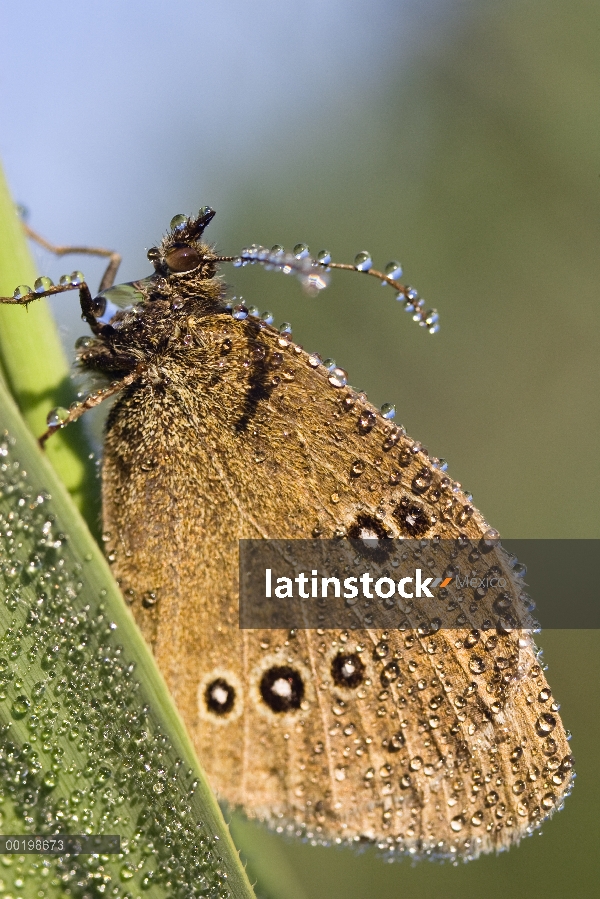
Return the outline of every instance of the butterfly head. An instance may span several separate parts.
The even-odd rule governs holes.
[[[197,217],[188,217],[181,214],[174,217],[170,223],[170,230],[159,245],[150,249],[147,254],[154,267],[157,274],[163,277],[171,277],[178,280],[191,276],[211,277],[214,273],[213,253],[211,247],[201,242],[203,232],[216,214],[209,206],[201,208]],[[212,271],[204,271],[208,267]]]

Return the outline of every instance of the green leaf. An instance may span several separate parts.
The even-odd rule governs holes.
[[[57,477],[25,427],[4,386],[0,384],[0,410],[4,431],[0,436],[0,776],[4,833],[72,832],[121,835],[121,855],[56,857],[23,855],[1,871],[2,890],[16,896],[174,896],[249,897],[253,894],[218,806],[200,770],[191,743],[147,647],[119,593],[103,557]]]
[[[32,433],[38,438],[46,429],[46,418],[49,411],[58,406],[69,407],[77,398],[69,376],[69,367],[47,301],[41,298],[27,307],[0,304],[0,364],[9,387]],[[94,532],[97,528],[99,513],[99,493],[98,482],[82,423],[78,422],[53,437],[47,446],[48,457]],[[20,283],[32,286],[37,276],[20,220],[0,168],[0,296],[12,296],[14,290]],[[77,301],[73,293],[65,295],[65,302]]]

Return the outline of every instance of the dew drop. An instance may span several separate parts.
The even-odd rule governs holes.
[[[121,880],[126,881],[134,877],[136,869],[135,866],[129,863],[126,863],[121,867],[120,872],[119,871]]]
[[[378,659],[382,659],[386,657],[389,653],[389,645],[384,641],[379,641],[374,648],[374,656]]]
[[[111,769],[106,766],[100,766],[96,773],[95,780],[97,784],[103,784],[107,782],[111,777],[112,773]]]
[[[369,271],[372,266],[372,259],[369,253],[364,251],[357,254],[354,261],[355,268],[359,271]]]
[[[44,693],[47,685],[43,682],[37,682],[34,686],[32,690],[32,699],[39,699]]]
[[[539,716],[536,722],[536,730],[539,736],[545,737],[553,731],[557,722],[555,717],[547,712]]]
[[[326,250],[320,250],[317,255],[317,261],[323,265],[328,265],[331,261],[331,253]]]
[[[68,418],[70,411],[63,407],[57,407],[48,413],[46,421],[49,427],[62,427]]]
[[[19,719],[26,715],[30,707],[29,699],[23,695],[17,696],[12,705],[12,716]]]
[[[431,485],[433,480],[433,474],[429,468],[421,468],[415,476],[412,482],[412,491],[419,494],[425,493]]]
[[[381,406],[380,410],[381,414],[384,419],[390,420],[394,418],[396,413],[396,408],[394,404],[386,403]]]
[[[351,467],[351,477],[358,477],[364,473],[365,469],[365,463],[361,460],[356,460]]]
[[[243,304],[238,304],[233,306],[232,313],[232,317],[236,320],[245,320],[248,316],[248,311],[247,307]]]
[[[562,758],[561,764],[561,768],[566,771],[570,771],[574,765],[574,759],[572,755],[567,755]]]
[[[303,243],[299,243],[294,246],[293,251],[294,256],[298,259],[302,259],[307,258],[310,254],[309,248],[307,244]]]
[[[361,433],[365,434],[372,430],[376,423],[376,417],[374,413],[369,410],[364,410],[361,414],[358,420],[358,428]]]
[[[334,367],[330,372],[328,379],[329,383],[334,387],[338,388],[346,386],[348,376],[346,371],[338,367]]]
[[[544,809],[551,809],[555,805],[556,801],[556,797],[554,793],[549,792],[544,795],[541,801],[541,804]]]
[[[34,289],[35,293],[42,293],[48,290],[54,286],[52,281],[49,277],[43,276],[34,281]]]
[[[450,823],[451,829],[455,832],[460,832],[465,825],[465,819],[462,815],[458,815],[451,819]]]
[[[485,671],[486,667],[484,660],[478,656],[473,656],[469,662],[469,668],[472,673],[477,674],[481,674]]]
[[[183,214],[177,214],[171,219],[170,224],[170,228],[174,231],[182,229],[186,225],[188,221],[188,217]]]
[[[292,333],[292,327],[290,323],[288,322],[283,322],[280,327],[278,332],[282,335],[291,335]]]
[[[403,270],[401,264],[396,261],[390,261],[385,267],[384,272],[386,276],[394,280],[399,278],[403,275]]]
[[[401,732],[397,732],[390,737],[388,741],[384,741],[385,746],[389,752],[394,753],[399,752],[405,744],[405,739]]]
[[[480,542],[480,547],[483,552],[489,551],[499,545],[500,535],[498,531],[493,528],[489,528],[484,534]]]
[[[13,299],[19,300],[33,292],[31,288],[28,285],[22,284],[15,289],[13,293]]]
[[[322,363],[322,360],[319,354],[314,353],[309,355],[308,359],[308,363],[310,367],[315,368],[319,367]]]
[[[145,608],[151,608],[155,606],[158,602],[158,597],[156,593],[152,591],[148,591],[143,594],[142,599],[142,606]]]

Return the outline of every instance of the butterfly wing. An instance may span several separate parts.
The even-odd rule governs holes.
[[[498,590],[479,598],[477,613],[455,613],[453,626],[433,634],[414,630],[240,630],[238,619],[238,540],[251,538],[292,539],[371,535],[443,540],[443,547],[477,548],[490,528],[466,497],[425,452],[333,373],[273,329],[222,314],[188,319],[185,341],[157,356],[151,377],[131,388],[114,407],[108,423],[103,472],[104,524],[111,563],[184,719],[212,785],[225,801],[281,829],[320,841],[374,841],[382,847],[422,855],[470,857],[515,843],[560,804],[570,782],[571,761],[566,736],[527,630],[496,627]],[[520,587],[502,550],[495,547],[474,569],[487,571],[492,564],[508,578],[508,601],[517,600]]]

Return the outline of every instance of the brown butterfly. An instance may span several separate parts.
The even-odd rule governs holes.
[[[373,273],[365,253],[351,266],[334,266],[326,253],[314,260],[302,246],[293,254],[251,246],[236,257],[219,257],[201,238],[214,213],[205,207],[195,219],[177,215],[161,245],[148,253],[156,272],[143,280],[112,288],[118,259],[115,253],[96,299],[78,272],[63,287],[38,286],[43,294],[78,288],[83,314],[95,336],[78,341],[79,365],[115,380],[68,414],[54,414],[47,435],[111,395],[119,394],[107,421],[102,474],[104,537],[113,571],[153,652],[192,737],[210,781],[220,798],[275,828],[320,842],[375,842],[381,849],[420,856],[469,858],[514,844],[560,806],[573,781],[568,740],[523,617],[513,621],[505,610],[516,608],[523,585],[488,524],[440,463],[391,422],[391,408],[377,409],[348,385],[344,370],[327,366],[292,341],[288,327],[278,330],[243,306],[229,304],[216,268],[220,262],[257,263],[298,274],[310,289],[323,287],[331,267],[364,270],[395,287],[417,321],[435,332],[438,316],[389,274]],[[508,588],[481,595],[476,608],[452,616],[453,626],[437,629],[241,630],[238,621],[238,540],[247,538],[298,539],[344,537],[380,540],[405,537],[422,541],[423,550],[442,538],[446,569],[463,549],[473,570],[501,573]],[[12,302],[28,303],[37,295],[19,287]]]

